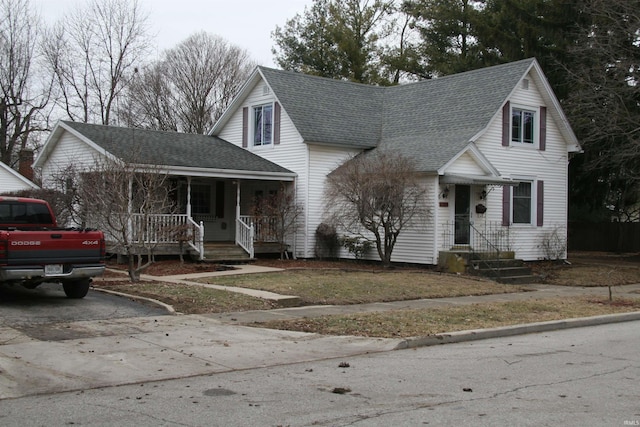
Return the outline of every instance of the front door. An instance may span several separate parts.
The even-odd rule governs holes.
[[[469,185],[455,185],[455,237],[454,244],[459,245],[470,245],[470,200],[471,190]]]

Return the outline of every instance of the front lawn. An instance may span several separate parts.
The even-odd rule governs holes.
[[[197,280],[203,283],[263,290],[285,295],[299,296],[304,305],[340,305],[395,301],[430,298],[439,298],[519,292],[523,292],[525,288],[518,286],[501,284],[488,280],[466,276],[436,273],[428,270],[404,271],[369,271],[328,269],[330,270],[304,269],[262,274],[252,274],[232,276],[212,277]]]

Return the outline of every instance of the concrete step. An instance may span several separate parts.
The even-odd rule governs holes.
[[[540,283],[540,277],[533,275],[531,269],[522,260],[516,259],[509,259],[507,260],[471,260],[471,267],[469,270],[470,273],[493,279],[501,283],[517,284]]]
[[[248,253],[238,245],[232,244],[205,244],[205,252],[204,257],[207,262],[245,262],[250,260]]]

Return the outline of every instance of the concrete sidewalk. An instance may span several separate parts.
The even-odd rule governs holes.
[[[293,307],[262,311],[201,315],[173,315],[154,317],[71,322],[54,326],[81,338],[56,341],[39,341],[9,327],[0,327],[0,399],[163,380],[334,358],[347,358],[355,355],[429,345],[623,321],[640,320],[640,312],[617,315],[480,330],[405,339],[388,339],[335,336],[254,328],[240,325],[275,319],[286,319],[334,314],[404,309],[561,296],[569,298],[579,295],[608,295],[608,288],[576,288],[530,285],[533,292],[481,296],[342,306]],[[640,284],[614,288],[616,298],[628,295],[638,297]],[[193,281],[194,275],[162,278],[162,280],[204,286]],[[220,272],[214,274],[244,274],[267,271],[255,266],[234,273]]]

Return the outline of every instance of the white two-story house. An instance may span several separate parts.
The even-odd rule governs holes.
[[[76,155],[88,163],[92,156],[109,155],[125,159],[132,145],[145,145],[138,153],[153,152],[146,162],[163,166],[175,179],[186,203],[183,214],[204,227],[202,241],[235,241],[253,255],[253,246],[241,241],[241,228],[251,227],[250,208],[253,200],[284,185],[294,186],[297,202],[304,208],[300,226],[289,242],[290,253],[299,258],[315,258],[315,230],[325,219],[327,211],[324,195],[326,176],[341,164],[364,150],[391,149],[413,158],[427,190],[426,203],[430,212],[428,223],[402,230],[391,261],[437,265],[441,252],[451,250],[509,250],[522,260],[546,259],[544,240],[552,233],[565,239],[568,207],[568,167],[570,155],[582,150],[536,59],[529,59],[425,81],[389,87],[379,87],[257,67],[208,136],[109,127],[65,122],[58,123],[34,164],[42,170],[43,181]]]

